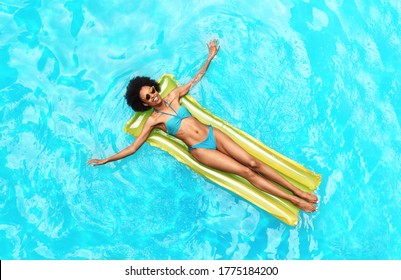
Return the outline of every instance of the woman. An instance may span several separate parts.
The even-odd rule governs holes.
[[[220,130],[203,124],[193,117],[187,109],[180,105],[180,98],[187,94],[190,90],[204,75],[210,63],[219,51],[218,40],[211,40],[208,45],[209,53],[207,60],[192,80],[183,86],[175,88],[164,100],[159,94],[160,89],[156,81],[146,77],[137,77],[132,79],[127,87],[126,98],[128,104],[136,111],[144,111],[153,108],[154,110],[145,124],[141,133],[131,145],[118,153],[106,159],[92,159],[87,162],[95,166],[124,158],[136,152],[146,140],[153,128],[159,128],[182,140],[188,145],[191,155],[200,162],[210,167],[223,171],[236,174],[243,177],[256,187],[266,192],[289,201],[306,212],[313,212],[317,210],[315,204],[319,201],[314,194],[304,192],[298,189],[271,168],[249,154]],[[272,183],[277,183],[293,193],[289,194]]]

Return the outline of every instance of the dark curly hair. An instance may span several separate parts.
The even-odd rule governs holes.
[[[127,87],[125,98],[126,100],[128,105],[135,111],[139,112],[143,112],[148,110],[151,108],[148,106],[144,106],[142,101],[140,97],[140,91],[143,86],[154,86],[157,91],[160,92],[160,87],[158,83],[154,80],[148,77],[137,76],[137,77],[131,79]]]

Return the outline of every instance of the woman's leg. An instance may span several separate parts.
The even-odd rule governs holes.
[[[309,202],[314,203],[318,203],[318,199],[316,195],[302,191],[294,186],[289,182],[282,176],[273,169],[258,160],[251,155],[236,143],[229,137],[218,129],[214,129],[214,133],[217,147],[218,150],[227,155],[231,157],[254,171],[261,174],[266,178],[272,181],[277,183],[285,188],[289,190],[297,196]]]
[[[235,174],[241,176],[246,179],[254,186],[266,192],[278,197],[283,198],[289,201],[301,209],[307,212],[312,212],[316,211],[316,207],[311,203],[304,200],[296,196],[289,194],[281,189],[270,181],[256,173],[252,170],[242,164],[231,157],[217,150],[212,150],[200,148],[191,150],[191,154],[200,162],[206,165],[219,170]]]

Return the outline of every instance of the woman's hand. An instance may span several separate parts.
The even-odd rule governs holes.
[[[87,164],[87,165],[91,164],[93,166],[102,165],[107,163],[109,161],[105,159],[92,159],[88,161]]]
[[[214,39],[209,41],[211,42],[208,44],[207,45],[209,50],[209,54],[208,58],[213,59],[216,55],[218,52],[220,48],[220,46],[218,44],[218,39]]]

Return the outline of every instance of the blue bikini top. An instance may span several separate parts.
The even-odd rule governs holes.
[[[168,133],[175,136],[179,130],[182,120],[191,116],[193,116],[191,114],[185,107],[181,106],[179,107],[178,111],[175,111],[173,107],[167,101],[163,100],[170,108],[174,111],[175,115],[157,110],[155,109],[156,112],[167,115],[172,116],[172,117],[168,119],[165,125],[166,125],[166,129]]]

